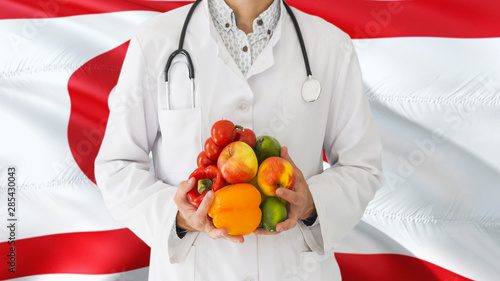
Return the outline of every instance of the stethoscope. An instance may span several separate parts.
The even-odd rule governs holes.
[[[193,4],[188,13],[184,22],[180,37],[178,49],[173,52],[168,59],[166,65],[165,70],[166,98],[167,96],[166,105],[166,109],[170,110],[169,72],[173,59],[180,54],[184,56],[186,60],[186,65],[188,69],[188,73],[191,84],[191,97],[192,107],[195,108],[194,81],[194,67],[190,55],[183,47],[187,26],[196,7],[202,0],[196,0]],[[321,87],[320,83],[317,79],[313,78],[309,63],[309,62],[302,35],[297,21],[291,9],[284,0],[283,1],[284,6],[292,20],[295,29],[298,37],[304,61],[307,75],[307,79],[303,84],[301,91],[302,98],[307,102],[313,102],[317,100],[321,93]]]

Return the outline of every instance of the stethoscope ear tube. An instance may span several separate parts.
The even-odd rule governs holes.
[[[196,7],[202,0],[196,0],[188,12],[186,19],[183,25],[179,42],[179,48],[173,52],[169,57],[166,64],[164,72],[165,74],[166,98],[166,110],[170,110],[170,104],[169,81],[169,73],[173,60],[178,54],[182,54],[186,59],[186,65],[188,69],[190,81],[191,81],[191,89],[192,107],[195,108],[194,85],[194,67],[190,56],[188,52],[183,49],[183,45],[188,24],[194,11]],[[162,108],[165,103],[161,102],[163,98],[159,98],[162,106]]]
[[[195,108],[194,85],[194,70],[191,58],[189,54],[186,50],[182,49],[178,49],[171,54],[168,60],[164,71],[165,73],[166,100],[165,102],[162,102],[163,97],[160,97],[160,101],[163,109],[171,110],[170,106],[169,77],[171,67],[174,57],[181,53],[185,57],[186,61],[185,63],[188,69],[188,73],[191,83],[191,97],[192,107]],[[166,108],[162,106],[166,103]]]
[[[190,79],[194,79],[194,69],[193,64],[191,58],[189,54],[186,50],[182,49],[177,49],[170,55],[167,61],[164,72],[165,72],[165,82],[168,82],[169,76],[169,71],[172,64],[173,59],[179,54],[183,54],[186,59],[186,64],[188,68],[189,74],[188,74]]]

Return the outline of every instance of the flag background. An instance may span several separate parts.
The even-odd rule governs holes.
[[[359,56],[366,90],[384,146],[383,162],[387,182],[368,207],[361,223],[337,247],[336,256],[345,280],[496,280],[500,274],[498,259],[500,255],[500,124],[500,23],[496,17],[500,12],[500,4],[493,0],[413,1],[391,1],[289,0],[291,5],[332,22],[351,35]],[[108,114],[107,104],[117,79],[129,39],[138,25],[151,16],[190,3],[185,1],[109,0],[101,3],[78,0],[61,0],[21,1],[7,0],[0,4],[0,189],[1,226],[0,247],[0,280],[146,280],[149,248],[129,231],[111,218],[94,183],[93,162],[102,138]],[[15,167],[16,193],[10,195],[8,170]],[[9,212],[8,200],[15,197],[15,212]],[[8,271],[11,267],[11,253],[15,253],[15,273]],[[307,280],[307,267],[296,278]],[[12,232],[8,225],[14,222],[16,227]],[[316,266],[312,260],[309,270]]]

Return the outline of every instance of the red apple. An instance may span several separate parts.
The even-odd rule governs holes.
[[[263,194],[270,196],[276,196],[276,188],[282,188],[293,189],[295,182],[295,174],[292,165],[286,160],[282,158],[274,156],[275,157],[270,157],[263,161],[259,167],[257,177],[257,183]]]
[[[241,141],[237,141],[229,144],[222,150],[217,161],[217,166],[223,177],[227,182],[232,184],[249,182],[256,176],[258,168],[258,163],[257,158],[252,148],[247,144]]]

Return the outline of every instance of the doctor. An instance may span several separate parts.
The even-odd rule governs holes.
[[[185,34],[183,48],[189,52],[195,73],[193,97],[185,58],[181,55],[174,57],[169,71],[165,74],[165,65],[171,53],[178,49],[183,24],[192,4],[155,17],[141,25],[131,40],[112,102],[105,136],[96,163],[96,178],[106,203],[113,216],[128,227],[151,247],[149,280],[341,280],[340,272],[334,256],[335,245],[359,222],[366,206],[384,182],[381,172],[381,143],[363,89],[361,75],[356,55],[349,37],[339,29],[317,17],[311,16],[292,8],[303,37],[312,72],[321,85],[321,93],[315,102],[302,97],[302,84],[308,79],[297,31],[283,2],[275,0],[204,0],[194,9]],[[271,235],[262,229],[244,237],[231,236],[223,229],[215,229],[205,213],[213,198],[207,195],[199,210],[192,209],[185,199],[194,182],[185,180],[196,167],[196,158],[209,134],[211,125],[219,119],[229,119],[235,123],[252,129],[259,135],[273,135],[285,146],[281,155],[294,162],[298,177],[294,191],[282,190],[280,195],[291,203],[287,220],[279,225],[277,234]],[[322,154],[324,148],[331,167],[323,171]],[[169,81],[167,94],[166,75]]]

